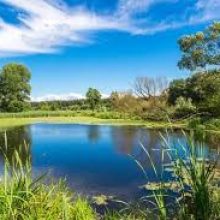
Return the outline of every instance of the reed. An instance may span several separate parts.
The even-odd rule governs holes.
[[[178,219],[183,219],[204,220],[219,219],[220,215],[219,210],[220,206],[219,187],[219,174],[217,177],[217,167],[218,157],[214,157],[213,155],[207,153],[205,146],[202,144],[195,143],[193,135],[188,135],[184,133],[185,139],[188,141],[183,145],[180,141],[176,142],[169,139],[169,135],[166,137],[162,137],[162,144],[160,150],[161,154],[161,167],[157,168],[155,164],[146,148],[141,143],[140,145],[146,155],[146,159],[149,160],[157,180],[156,182],[150,182],[147,173],[138,160],[136,162],[143,172],[147,182],[144,188],[150,191],[150,195],[145,196],[141,199],[153,205],[155,208],[153,213],[155,217],[162,220],[177,218]],[[165,182],[163,176],[168,172],[173,178],[169,182]],[[165,158],[168,158],[168,162],[165,162]]]
[[[86,199],[81,198],[73,194],[65,185],[64,181],[60,181],[55,184],[52,183],[48,185],[44,184],[43,181],[44,175],[37,178],[33,177],[31,166],[31,159],[29,156],[23,162],[20,157],[19,150],[16,150],[10,160],[5,156],[4,174],[0,184],[0,220],[30,220],[34,219],[39,220],[43,219],[52,220],[58,219],[67,220],[96,220],[96,215]],[[7,141],[6,143],[6,149],[7,147]]]

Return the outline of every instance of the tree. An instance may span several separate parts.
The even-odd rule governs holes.
[[[140,107],[138,99],[133,95],[132,91],[128,91],[124,92],[119,92],[121,93],[116,92],[112,92],[111,97],[110,97],[113,109],[121,112],[128,113],[132,113],[137,112]]]
[[[1,69],[0,74],[0,108],[2,111],[11,112],[19,112],[24,110],[30,106],[29,99],[30,101],[30,96],[31,88],[30,84],[31,74],[27,68],[24,65],[12,63],[6,65]]]
[[[111,106],[113,109],[117,109],[119,105],[120,100],[119,93],[117,91],[113,91],[110,96]]]
[[[176,104],[176,100],[180,97],[185,97],[187,96],[186,92],[187,94],[186,85],[186,81],[183,79],[179,79],[177,80],[173,80],[170,84],[168,91],[168,103],[174,105]]]
[[[220,105],[220,71],[218,70],[211,70],[213,71],[205,72],[200,72],[196,73],[189,77],[184,80],[175,80],[170,83],[170,86],[168,92],[168,102],[173,105],[176,104],[179,97],[182,97],[186,99],[191,99],[193,104],[202,112],[212,112],[212,116],[216,112],[220,112],[218,109]]]
[[[199,69],[205,69],[208,67],[215,65],[220,65],[220,22],[215,22],[203,32],[199,32],[193,35],[183,36],[178,42],[181,50],[183,54],[181,59],[178,63],[179,68],[182,69],[187,69],[191,71],[194,71]]]
[[[91,109],[93,110],[100,104],[101,100],[101,94],[97,89],[89,88],[86,94],[87,101]]]
[[[134,88],[135,92],[137,96],[142,98],[146,100],[154,99],[159,95],[166,90],[168,86],[168,82],[166,78],[164,77],[151,78],[149,77],[139,77],[135,79]]]

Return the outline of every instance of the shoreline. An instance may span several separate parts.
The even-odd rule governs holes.
[[[102,119],[89,116],[80,116],[68,117],[60,116],[58,117],[32,117],[28,118],[24,117],[6,118],[0,118],[0,131],[10,129],[10,128],[22,126],[36,124],[40,123],[55,124],[61,124],[90,125],[123,126],[139,126],[144,127],[150,129],[176,129],[191,130],[188,128],[186,123],[178,123],[162,122],[146,121],[127,119]],[[211,130],[205,129],[204,132],[208,132],[216,135],[220,135],[220,130]]]
[[[55,123],[60,124],[58,123],[74,124],[95,125],[102,125],[121,126],[142,126],[148,128],[167,128],[184,129],[186,126],[186,124],[180,123],[175,123],[175,124],[167,122],[154,122],[137,120],[119,119],[101,119],[93,117],[81,116],[78,116],[74,117],[48,117],[26,118],[0,118],[0,129],[6,129],[14,127],[29,125],[39,123]]]

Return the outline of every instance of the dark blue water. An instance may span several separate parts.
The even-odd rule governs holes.
[[[13,129],[7,131],[8,147],[9,149],[8,154],[20,145],[24,145],[24,139],[29,146],[29,154],[31,154],[33,171],[35,175],[48,172],[49,177],[57,180],[60,178],[66,178],[67,184],[72,188],[79,193],[90,196],[99,194],[112,195],[125,199],[134,199],[140,196],[144,191],[139,187],[148,181],[140,168],[135,161],[136,159],[141,164],[147,173],[150,180],[155,180],[155,176],[150,162],[140,145],[140,141],[148,151],[157,167],[161,166],[161,153],[158,149],[162,146],[161,132],[163,136],[166,133],[158,130],[151,130],[139,127],[115,126],[79,125],[67,124],[33,124],[35,125],[26,126]],[[184,143],[185,138],[181,132],[173,132],[169,134],[169,138],[178,142]],[[4,135],[0,132],[0,145],[4,147]],[[1,157],[0,166],[2,167],[3,163],[3,159]],[[25,152],[20,156],[25,158]],[[206,151],[211,151],[208,147]]]

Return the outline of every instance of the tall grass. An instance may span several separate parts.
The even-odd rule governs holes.
[[[163,145],[161,149],[161,161],[162,163],[160,168],[157,168],[149,153],[142,144],[141,146],[147,157],[154,171],[157,181],[156,183],[148,182],[145,186],[145,188],[151,191],[151,194],[142,198],[148,200],[156,207],[155,215],[162,220],[171,219],[175,216],[179,219],[207,220],[220,219],[219,210],[220,206],[218,180],[216,186],[216,174],[218,158],[208,154],[205,150],[205,146],[202,144],[195,143],[193,136],[189,136],[184,133],[185,138],[188,142],[184,145],[179,142],[174,142],[169,139],[169,134],[165,139],[163,136]],[[173,178],[170,182],[165,182],[163,176],[165,172],[169,172]],[[141,164],[137,161],[138,166],[142,169],[147,180],[147,174]],[[169,162],[165,161],[165,154],[168,158]],[[170,208],[170,201],[172,201],[172,208]]]
[[[191,216],[197,220],[202,220],[215,219],[216,215],[214,211],[214,206],[216,205],[214,200],[213,194],[215,179],[214,180],[216,169],[217,159],[206,153],[204,144],[196,144],[192,135],[190,138],[185,135],[187,138],[187,147],[179,143],[179,147],[184,151],[183,155],[180,155],[178,149],[171,148],[172,151],[168,151],[173,165],[173,171],[177,181],[181,187],[180,192],[179,200],[181,201],[181,207],[184,212],[183,215],[186,216]],[[170,144],[166,142],[166,146],[170,149]]]
[[[42,183],[43,176],[36,178],[33,177],[32,173],[30,157],[26,158],[25,162],[20,159],[19,150],[18,150],[13,153],[12,160],[9,161],[5,155],[4,173],[0,183],[0,220],[35,220],[60,220],[92,220],[96,219],[96,215],[87,200],[76,196],[70,192],[63,181],[56,184],[52,183],[48,185]]]

